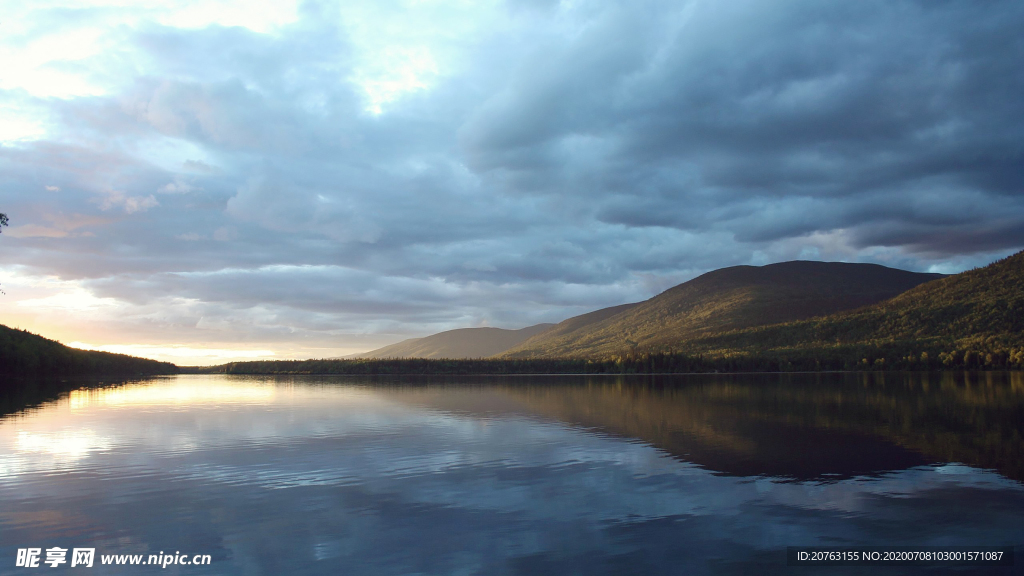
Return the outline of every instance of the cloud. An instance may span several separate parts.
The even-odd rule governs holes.
[[[186,194],[195,190],[195,187],[179,179],[166,184],[157,189],[157,192],[163,194]]]
[[[31,224],[27,225],[14,227],[7,234],[17,238],[37,237],[60,238],[68,235],[67,231],[39,225]]]
[[[3,237],[0,264],[40,278],[57,277],[134,311],[107,320],[121,334],[195,341],[261,340],[261,350],[301,342],[353,350],[462,325],[522,326],[646,297],[712,268],[806,257],[880,262],[918,270],[969,268],[1022,248],[1024,223],[1024,78],[1018,73],[1024,8],[1011,1],[992,1],[981,11],[953,3],[863,2],[824,6],[816,2],[604,1],[594,2],[422,3],[360,2],[287,4],[277,16],[245,16],[234,3],[141,11],[130,7],[80,8],[63,15],[26,8],[11,16],[26,24],[24,37],[0,39],[0,50],[35,57],[0,87],[0,104],[16,137],[0,145],[0,184],[13,226]],[[80,58],[56,47],[48,29],[89,41]],[[54,214],[73,214],[83,222],[48,219]],[[74,80],[62,91],[44,82]]]
[[[185,171],[190,172],[204,173],[205,174],[215,173],[217,169],[202,161],[189,159],[182,163],[182,167]]]
[[[62,238],[70,236],[91,236],[95,234],[89,230],[79,230],[83,228],[94,228],[110,223],[111,219],[82,214],[45,213],[38,219],[46,224],[31,223],[11,228],[10,232],[11,236],[19,238],[41,237],[50,238]]]
[[[117,207],[122,208],[126,214],[132,214],[138,212],[144,212],[160,204],[152,194],[145,196],[129,196],[122,192],[118,191],[110,191],[97,201],[101,209],[105,211]]]

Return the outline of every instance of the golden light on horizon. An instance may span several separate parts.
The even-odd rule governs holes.
[[[197,347],[182,345],[172,345],[168,346],[143,344],[110,344],[96,345],[78,341],[67,343],[69,347],[85,350],[108,352],[176,363],[181,362],[201,362],[205,361],[209,364],[215,364],[233,361],[239,361],[265,359],[271,359],[278,355],[275,351],[264,349],[232,349]]]
[[[173,382],[161,380],[158,384],[151,383],[121,386],[113,388],[84,389],[71,391],[68,398],[68,404],[71,410],[81,410],[99,406],[112,407],[139,406],[194,406],[198,404],[271,404],[278,395],[279,388],[270,383],[237,385],[212,382],[206,379],[196,380],[179,380]]]

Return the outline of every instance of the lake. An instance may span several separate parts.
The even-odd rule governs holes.
[[[591,377],[549,376],[420,378],[178,376],[123,383],[6,382],[0,426],[0,573],[169,574],[764,574],[941,573],[927,567],[787,567],[788,546],[1016,546],[1016,567],[987,569],[993,574],[1021,573],[1024,524],[1024,373],[861,373]],[[156,566],[103,565],[100,556],[169,558],[208,558],[208,564]],[[16,567],[19,549],[41,548],[39,569]],[[94,567],[69,566],[74,548],[95,548]],[[44,563],[49,548],[67,549],[67,562],[54,569]]]

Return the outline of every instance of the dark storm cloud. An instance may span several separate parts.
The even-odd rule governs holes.
[[[183,29],[149,23],[111,28],[111,50],[83,60],[91,76],[116,87],[100,95],[54,99],[6,89],[4,99],[26,109],[44,110],[51,129],[46,138],[0,146],[0,179],[12,225],[0,261],[38,274],[85,281],[91,291],[137,305],[177,298],[193,303],[181,313],[210,318],[273,308],[277,326],[369,325],[409,334],[482,321],[517,326],[641,298],[712,268],[803,257],[874,261],[921,269],[981,264],[1024,245],[1024,72],[1024,7],[1012,1],[977,4],[914,2],[613,2],[582,3],[523,1],[478,17],[481,29],[464,37],[443,33],[448,21],[419,21],[396,36],[428,46],[437,71],[414,50],[368,52],[352,34],[355,25],[393,27],[400,18],[361,23],[331,3],[303,3],[296,21],[268,33],[223,26]],[[420,61],[408,75],[376,84],[372,74]],[[372,111],[373,89],[399,86]]]
[[[544,46],[463,129],[463,145],[480,170],[543,172],[551,177],[521,177],[523,182],[555,182],[577,162],[590,160],[588,185],[565,189],[592,200],[610,195],[598,218],[633,226],[677,226],[688,230],[722,226],[716,210],[760,211],[767,200],[799,215],[778,219],[779,230],[748,235],[745,228],[732,228],[741,240],[767,240],[894,219],[889,204],[954,187],[1012,205],[1018,211],[1024,168],[1020,94],[1024,85],[1019,63],[1021,7],[1008,4],[987,6],[869,3],[825,7],[811,3],[721,5],[693,4],[674,18],[663,9],[645,19],[643,10],[611,7],[578,37],[556,47]],[[847,217],[817,222],[813,199],[884,196],[890,200],[876,204],[872,216],[856,208]],[[566,159],[559,152],[581,140],[584,154]],[[986,245],[985,249],[1011,249],[1021,244],[1009,236],[1000,246]],[[910,227],[920,218],[910,210],[897,218]],[[586,157],[586,146],[605,153],[598,161]],[[940,208],[950,215],[960,212],[953,200]],[[680,172],[677,178],[658,179],[667,168]]]

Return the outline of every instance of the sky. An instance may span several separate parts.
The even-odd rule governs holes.
[[[121,0],[0,0],[0,210],[11,220],[0,236],[0,322],[80,347],[127,353],[190,365],[240,360],[336,357],[463,326],[518,328],[643,299],[712,269],[800,259],[876,263],[910,270],[953,273],[989,263],[1024,246],[1024,3],[920,1],[520,0],[443,1]]]

